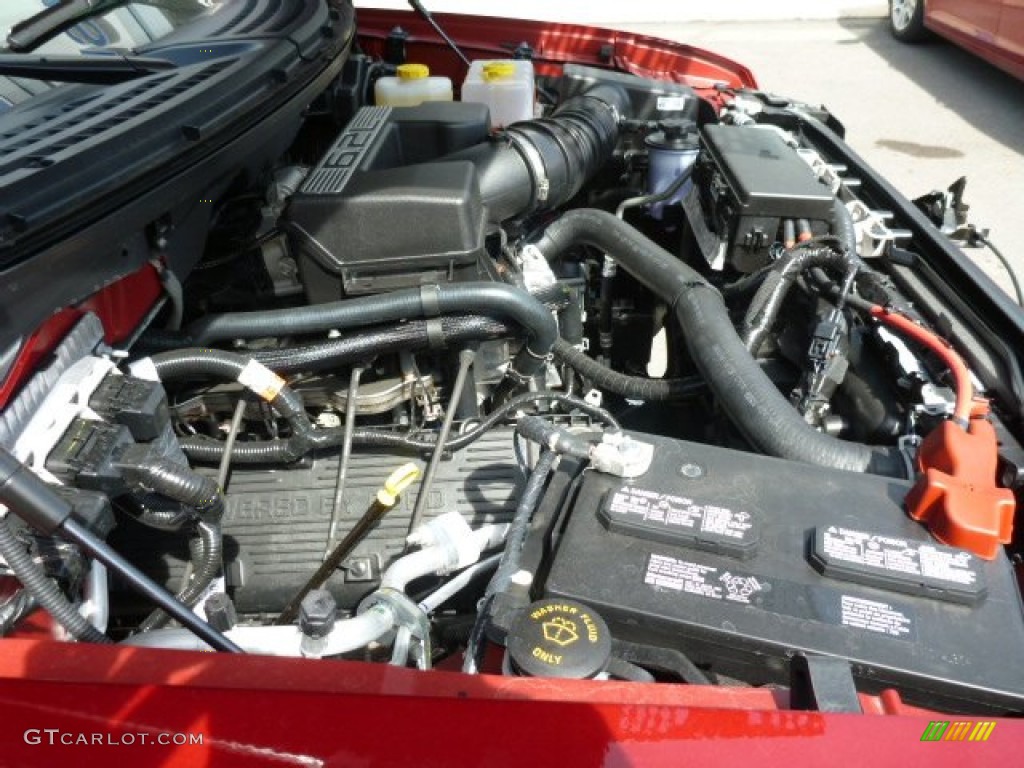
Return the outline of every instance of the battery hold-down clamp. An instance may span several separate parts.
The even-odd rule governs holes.
[[[1001,546],[1011,540],[1016,500],[1012,491],[997,484],[998,444],[995,429],[988,418],[989,402],[975,396],[967,365],[947,342],[899,313],[877,305],[870,311],[873,317],[933,351],[948,367],[955,381],[956,403],[952,419],[941,424],[925,437],[919,449],[915,463],[920,474],[905,500],[906,510],[913,519],[924,523],[938,540],[946,544],[968,550],[985,559],[995,559]]]

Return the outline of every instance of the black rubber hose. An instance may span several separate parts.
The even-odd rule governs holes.
[[[0,521],[0,553],[25,589],[41,607],[53,616],[55,620],[75,638],[82,641],[97,643],[110,643],[111,639],[91,625],[67,599],[53,580],[48,577],[42,567],[34,561],[12,531],[6,514]]]
[[[303,371],[317,371],[349,363],[365,361],[378,355],[407,350],[420,350],[460,346],[470,342],[514,336],[518,331],[503,321],[476,315],[443,316],[439,321],[440,334],[435,337],[430,324],[434,321],[415,320],[383,329],[375,329],[317,343],[251,352],[252,357],[271,369],[280,373]]]
[[[812,429],[770,380],[744,346],[731,323],[723,298],[701,275],[635,229],[608,212],[590,209],[577,209],[566,213],[548,227],[537,246],[549,260],[583,243],[602,249],[673,309],[686,336],[689,353],[727,415],[756,448],[771,455],[821,466],[901,477],[905,475],[905,464],[898,449],[843,442]]]
[[[791,288],[802,273],[814,266],[833,270],[845,275],[859,268],[859,260],[829,246],[816,245],[808,247],[802,246],[786,252],[776,261],[753,297],[746,313],[741,334],[745,348],[755,357],[771,329]]]
[[[440,286],[432,286],[297,308],[206,316],[189,326],[189,335],[199,345],[227,339],[290,335],[370,326],[388,322],[460,313],[482,314],[510,319],[525,329],[528,341],[513,363],[518,374],[529,377],[541,369],[557,336],[557,323],[543,303],[526,291],[507,284],[488,282],[477,282]]]
[[[193,553],[194,571],[191,579],[175,596],[178,601],[190,608],[194,607],[200,598],[222,569],[223,551],[223,539],[220,524],[208,521],[200,521],[197,525],[197,536],[191,549]],[[144,632],[162,628],[170,621],[170,616],[160,609],[156,609],[140,623],[139,630]]]
[[[571,200],[610,158],[618,142],[620,119],[629,116],[631,109],[629,97],[621,87],[608,84],[599,84],[564,102],[548,117],[514,123],[496,140],[446,156],[445,160],[468,160],[476,166],[482,197],[492,220],[499,221],[541,210],[552,210]]]
[[[568,342],[560,339],[552,349],[554,357],[568,365],[599,388],[629,398],[650,401],[665,401],[691,398],[706,392],[707,386],[699,376],[686,379],[652,379],[622,374],[598,362]]]
[[[643,683],[652,683],[656,682],[656,678],[644,668],[640,666],[620,658],[613,656],[609,660],[606,666],[606,672],[610,678],[620,680]]]
[[[528,392],[512,398],[493,411],[472,430],[446,441],[445,450],[451,452],[462,450],[478,440],[497,424],[519,409],[531,404],[542,402],[556,402],[581,412],[613,429],[621,429],[617,420],[607,411],[574,396],[552,391]],[[351,431],[353,444],[392,451],[404,451],[415,453],[431,451],[436,447],[436,440],[379,430],[358,428]],[[295,461],[293,450],[287,440],[237,442],[234,447],[233,461],[240,464],[269,464]],[[201,437],[189,437],[181,440],[181,447],[189,458],[199,463],[217,463],[224,452],[224,442]],[[333,430],[317,430],[318,448],[333,448],[341,445],[344,439],[344,429]]]
[[[612,647],[613,657],[622,659],[630,663],[640,665],[647,669],[653,669],[670,674],[689,684],[708,685],[712,683],[705,673],[698,668],[685,654],[678,650],[613,639]]]
[[[207,377],[224,381],[237,381],[252,361],[250,357],[220,350],[194,348],[164,352],[149,358],[162,382],[183,378]],[[269,400],[270,405],[287,420],[296,434],[307,434],[312,428],[304,411],[301,400],[295,392],[283,384],[276,395]]]
[[[511,582],[512,577],[520,568],[520,560],[524,541],[529,531],[531,520],[542,495],[548,479],[558,456],[552,451],[545,449],[540,456],[521,495],[509,527],[505,548],[498,566],[485,591],[485,599],[507,590]]]

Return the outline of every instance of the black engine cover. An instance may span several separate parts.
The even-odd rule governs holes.
[[[278,613],[322,563],[328,543],[337,473],[337,454],[316,457],[300,466],[278,469],[236,467],[231,474],[223,523],[227,587],[240,613]],[[454,510],[461,512],[473,527],[492,522],[509,522],[515,507],[521,477],[512,450],[512,435],[509,429],[494,429],[474,444],[440,463],[423,520]],[[373,529],[327,585],[343,609],[353,609],[360,599],[375,588],[383,570],[401,554],[419,485],[412,485],[393,510]],[[174,591],[180,586],[188,556],[182,536],[157,532],[127,521],[110,538],[118,550],[139,553],[141,568]],[[364,513],[388,474],[411,459],[402,456],[356,452],[351,457],[335,542],[339,541]],[[127,590],[112,603],[136,610],[137,606]]]

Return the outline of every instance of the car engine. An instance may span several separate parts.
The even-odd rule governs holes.
[[[445,100],[398,107],[373,102],[374,83],[407,62],[371,50],[351,53],[341,77],[315,105],[277,165],[225,192],[188,274],[164,274],[167,298],[128,344],[106,345],[97,318],[86,313],[3,414],[3,443],[62,495],[76,521],[232,643],[247,652],[534,676],[741,686],[788,685],[808,661],[830,665],[840,692],[897,689],[908,702],[963,712],[1024,711],[1024,665],[1008,663],[1024,644],[1013,522],[1018,491],[1013,414],[946,341],[950,328],[920,312],[891,270],[911,256],[914,242],[806,128],[833,120],[822,108],[723,88],[720,109],[688,86],[574,63],[535,78],[534,117],[495,127],[485,104]],[[145,647],[208,650],[211,645],[73,542],[36,533],[12,520],[4,555],[20,546],[78,613],[62,624],[65,639],[106,639]],[[9,632],[24,610],[1,621]]]

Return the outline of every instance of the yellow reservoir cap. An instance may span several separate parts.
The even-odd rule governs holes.
[[[512,62],[504,61],[492,61],[484,64],[482,68],[482,76],[484,80],[488,82],[510,78],[515,74],[516,68]]]
[[[397,74],[400,80],[416,80],[428,78],[431,72],[426,65],[414,63],[408,63],[397,66]]]

